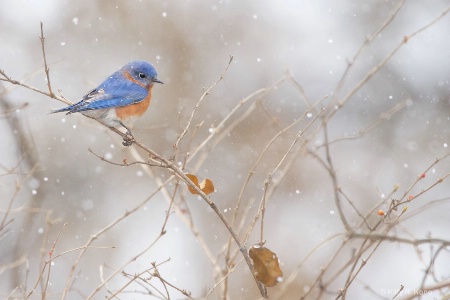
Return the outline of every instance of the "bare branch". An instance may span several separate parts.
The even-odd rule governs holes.
[[[47,63],[45,52],[45,39],[43,29],[43,24],[41,21],[40,26],[40,30],[41,34],[39,38],[40,38],[42,51],[44,62],[44,68],[46,76],[48,89],[49,91],[49,95],[52,99],[54,96],[54,94],[52,90],[51,85],[49,73],[49,69]]]
[[[189,120],[186,126],[174,145],[174,148],[177,149],[180,142],[186,134],[188,131],[191,125],[191,123],[195,115],[196,111],[203,100],[220,81],[222,81],[222,80],[233,60],[233,56],[230,56],[230,58],[224,72],[222,73],[217,81],[205,91],[196,104],[193,109]]]

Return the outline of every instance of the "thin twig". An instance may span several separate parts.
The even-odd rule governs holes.
[[[51,259],[54,253],[56,246],[57,243],[63,231],[68,224],[66,222],[60,230],[56,238],[53,243],[52,247],[48,254],[49,254],[50,259]],[[47,290],[50,279],[51,269],[52,264],[49,264],[46,282],[45,281],[45,286],[42,293],[42,298],[45,299],[46,297]],[[41,25],[42,27],[42,22]]]
[[[264,189],[262,199],[259,210],[260,210],[261,214],[260,234],[260,241],[259,243],[261,247],[263,246],[265,242],[264,237],[264,221],[266,206],[266,198],[268,187],[272,179],[272,174],[269,173],[267,178],[264,182]]]
[[[261,210],[261,237],[260,241],[261,247],[264,242],[263,237],[263,225],[265,205],[267,197],[268,188],[272,180],[273,175],[271,174],[276,174],[278,170],[294,147],[302,136],[316,121],[324,110],[322,108],[313,119],[300,131],[297,134],[287,150],[276,166],[268,175],[264,182],[264,186],[262,199],[260,205],[260,209],[257,213],[247,231],[246,237],[243,239],[246,243],[252,231],[253,231],[253,227],[256,222],[259,218]],[[261,154],[255,166],[256,167],[265,152],[272,143],[283,133],[295,125],[301,120],[308,114],[310,110],[314,109],[315,105],[306,111],[302,117],[292,123],[282,130],[278,132],[266,146],[266,147]],[[255,168],[252,172],[254,173]]]
[[[21,265],[27,262],[26,256],[21,256],[20,258],[14,261],[0,266],[0,275],[4,272],[10,269],[12,269],[16,268]]]
[[[346,236],[353,239],[367,239],[375,241],[387,241],[413,245],[415,246],[425,244],[437,244],[443,246],[450,246],[450,241],[441,239],[434,238],[416,239],[408,239],[395,236],[386,235],[386,234],[359,233],[355,232],[351,232]]]
[[[157,187],[154,192],[147,197],[140,203],[130,210],[126,211],[123,215],[118,218],[114,220],[106,226],[90,237],[83,247],[83,249],[77,258],[74,262],[71,268],[66,280],[66,284],[62,294],[62,299],[64,299],[72,284],[72,279],[75,273],[76,268],[87,250],[93,242],[95,240],[100,236],[116,225],[121,221],[137,211],[138,211],[149,201],[162,189],[164,185],[168,183],[172,179],[169,179]]]
[[[400,296],[400,294],[404,288],[404,286],[402,285],[400,285],[400,288],[399,288],[397,293],[393,296],[392,300],[394,300],[399,294]]]
[[[83,250],[87,248],[104,249],[110,249],[115,247],[90,246],[89,247],[83,246],[82,246],[65,251],[57,255],[50,258],[46,261],[45,262],[40,274],[34,286],[30,292],[29,292],[25,298],[26,299],[27,299],[35,292],[36,288],[41,280],[42,277],[46,269],[47,265],[58,258],[63,256],[69,253],[80,250]]]
[[[44,62],[44,68],[46,76],[49,93],[50,97],[54,98],[54,94],[52,90],[50,81],[49,70],[47,63],[45,52],[45,39],[43,29],[43,24],[41,21],[40,26],[40,30],[41,34],[39,38],[40,38],[42,51]]]
[[[228,269],[227,268],[227,273],[215,284],[205,296],[202,300],[206,300],[214,291],[219,285],[233,273],[244,259],[243,258],[237,262],[232,268]]]
[[[366,74],[340,101],[336,104],[334,109],[331,109],[326,119],[328,120],[332,118],[337,111],[344,106],[344,104],[374,76],[381,68],[385,66],[388,61],[405,45],[410,41],[410,39],[429,28],[441,19],[450,11],[450,6],[443,13],[433,20],[426,25],[409,35],[403,37],[401,41],[388,55],[369,71]]]
[[[347,67],[337,85],[333,94],[335,101],[339,95],[351,69],[359,57],[368,47],[375,39],[379,37],[380,33],[384,31],[387,27],[396,17],[406,1],[407,0],[401,0],[395,8],[390,14],[389,18],[386,19],[373,33],[366,37],[365,41],[358,50],[351,60],[348,62]]]
[[[416,290],[416,293],[411,293],[401,300],[411,300],[417,298],[418,295],[424,295],[427,293],[429,293],[436,290],[441,290],[448,289],[450,286],[450,279],[445,279],[447,280],[442,280],[442,281],[432,285],[427,286],[422,289],[418,290]],[[445,297],[441,299],[449,299],[444,296]]]
[[[295,126],[304,119],[304,117],[308,115],[313,108],[320,103],[324,99],[320,99],[322,100],[316,102],[313,106],[304,112],[302,116],[281,130],[276,133],[263,149],[255,163],[249,172],[248,171],[247,177],[242,186],[239,194],[236,206],[235,206],[231,223],[233,227],[234,226],[241,204],[243,197],[245,191],[251,179],[255,173],[256,169],[259,165],[262,159],[274,142],[282,135],[288,131]],[[294,145],[298,139],[304,131],[303,129],[297,136],[293,143]],[[227,256],[229,256],[230,248],[230,241],[229,239],[228,246]],[[308,124],[306,129],[315,121],[315,117],[314,120]],[[282,159],[278,165],[284,160]],[[291,148],[289,148],[288,153]],[[274,174],[274,172],[271,173]]]
[[[339,193],[339,186],[336,172],[334,168],[334,165],[331,154],[328,133],[328,127],[326,122],[324,119],[323,124],[323,128],[325,144],[325,150],[328,167],[329,174],[332,180],[334,197],[335,203],[342,223],[344,227],[347,231],[352,230],[343,212],[341,199]]]
[[[107,278],[90,293],[86,298],[88,300],[93,298],[106,284],[108,282],[115,276],[119,273],[127,266],[134,261],[135,261],[153,247],[163,235],[164,234],[159,234],[153,242],[152,242],[142,250],[138,252],[138,253],[126,261],[123,265],[118,268]]]
[[[203,140],[201,144],[190,154],[188,161],[189,162],[196,157],[199,152],[207,146],[211,149],[214,148],[221,139],[226,136],[228,132],[229,132],[244,120],[254,108],[253,106],[243,114],[243,117],[224,129],[227,122],[248,102],[253,99],[259,99],[268,93],[273,90],[286,80],[285,76],[278,80],[269,87],[259,89],[255,91],[241,100],[222,120],[214,129],[207,138]],[[213,142],[212,140],[217,134],[221,134],[220,135],[217,142]]]
[[[116,297],[119,293],[123,292],[124,289],[132,283],[136,281],[136,279],[140,279],[147,283],[148,283],[148,280],[141,278],[141,276],[149,272],[153,267],[149,269],[147,269],[137,274],[131,275],[123,271],[122,272],[123,275],[128,278],[132,278],[128,282],[119,289],[113,293],[110,294],[112,295],[107,298],[109,299],[117,298]],[[170,258],[167,259],[157,264],[155,263],[156,266],[160,266],[170,261]],[[107,282],[103,279],[102,280],[102,284],[103,282]],[[158,289],[157,292],[162,294]],[[152,264],[153,266],[153,261]]]
[[[352,134],[337,138],[329,141],[329,144],[332,144],[343,141],[360,139],[375,129],[379,127],[379,125],[384,124],[388,120],[392,118],[392,116],[398,112],[405,107],[408,100],[403,100],[392,107],[388,110],[380,114],[377,119],[364,128],[359,130],[357,133]],[[324,143],[316,147],[319,148],[324,147]]]
[[[4,70],[0,70],[0,75],[1,75],[5,78],[0,78],[0,81],[5,81],[11,83],[9,84],[17,85],[21,86],[25,88],[44,95],[62,102],[69,105],[73,103],[64,98],[54,95],[56,94],[51,94],[47,92],[21,82],[13,79],[6,74]]]
[[[336,299],[338,299],[345,296],[347,292],[349,287],[357,276],[367,263],[367,261],[371,258],[383,241],[384,240],[379,240],[376,244],[374,248],[369,254],[367,258],[362,260],[360,265],[358,269],[352,277],[352,272],[349,272],[347,280],[345,286],[341,291],[343,293],[340,293]],[[389,226],[388,226],[384,232],[386,234],[391,230],[398,219],[400,219],[403,214],[407,211],[407,207],[405,207],[402,211],[397,217],[395,221]]]
[[[185,136],[189,129],[192,121],[195,115],[196,111],[203,100],[220,81],[222,81],[222,80],[233,60],[233,56],[230,56],[229,61],[226,67],[224,72],[222,73],[217,81],[205,91],[196,104],[193,109],[189,120],[186,126],[183,131],[178,138],[174,146],[175,149],[178,149],[178,146],[183,137]]]
[[[119,163],[106,159],[105,157],[95,153],[92,149],[89,148],[88,151],[92,154],[94,155],[101,160],[110,164],[117,166],[126,167],[136,165],[146,165],[154,167],[158,167],[167,168],[167,166],[163,165],[160,163],[153,163],[141,161],[128,162],[128,161],[124,159],[123,162],[124,163]]]
[[[211,263],[217,272],[220,272],[220,268],[217,259],[201,234],[199,230],[195,225],[190,214],[186,214],[184,208],[180,208],[177,203],[173,203],[173,207],[175,212],[180,220],[189,228],[201,247],[204,253]],[[141,167],[146,174],[155,181],[155,185],[162,186],[160,191],[168,203],[172,202],[172,195],[168,190],[165,184],[172,181],[177,176],[172,175],[163,183],[160,176],[156,176],[151,167],[147,165],[141,165]],[[129,149],[133,157],[138,161],[142,161],[144,160],[141,154],[136,147],[131,147],[127,149]]]

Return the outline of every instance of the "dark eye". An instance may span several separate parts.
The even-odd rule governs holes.
[[[147,76],[147,75],[143,73],[139,73],[138,76],[142,79],[146,78]]]

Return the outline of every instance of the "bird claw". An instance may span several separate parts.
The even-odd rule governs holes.
[[[134,137],[131,133],[130,131],[127,131],[123,137],[123,140],[122,144],[127,147],[132,145],[135,141]]]

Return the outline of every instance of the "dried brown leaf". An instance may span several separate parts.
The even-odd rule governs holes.
[[[211,180],[207,178],[205,179],[200,183],[196,175],[190,174],[186,173],[188,174],[185,174],[195,185],[207,195],[215,191],[214,185],[212,181]],[[199,194],[196,189],[192,188],[194,187],[188,185],[188,187],[189,191],[193,194]]]
[[[272,287],[276,285],[282,281],[283,273],[279,265],[279,261],[276,254],[267,248],[255,245],[249,249],[249,257],[253,260],[254,268],[255,275],[256,279],[268,287]]]
[[[200,184],[200,189],[207,195],[215,191],[215,189],[213,183],[210,179],[206,178]]]

